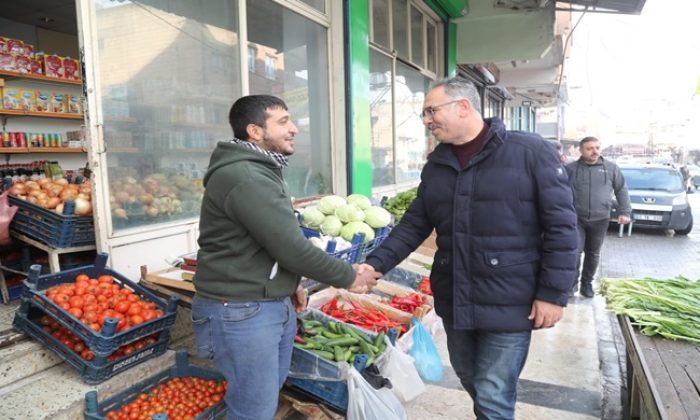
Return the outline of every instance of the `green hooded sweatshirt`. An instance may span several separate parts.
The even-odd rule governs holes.
[[[291,203],[280,165],[271,158],[257,151],[229,142],[219,142],[212,155],[208,171],[204,178],[205,191],[201,209],[199,230],[197,268],[193,281],[197,294],[212,299],[243,301],[291,296],[299,285],[300,275],[338,287],[347,287],[353,283],[356,274],[350,265],[330,256],[307,240],[301,231]]]

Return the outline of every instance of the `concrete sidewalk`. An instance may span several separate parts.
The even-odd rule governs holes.
[[[571,299],[562,320],[552,329],[534,331],[528,359],[519,382],[516,416],[519,420],[564,419],[576,420],[610,418],[619,418],[620,409],[619,401],[608,402],[604,396],[605,382],[612,382],[619,387],[619,380],[606,380],[601,372],[611,368],[614,377],[619,377],[619,351],[613,343],[611,351],[609,342],[601,345],[609,350],[600,349],[596,323],[609,324],[611,318],[604,312],[602,298],[587,299],[577,296]],[[442,330],[435,338],[445,369],[443,378],[439,383],[428,385],[428,390],[406,406],[408,417],[412,420],[423,420],[474,419],[471,398],[463,389],[449,362],[445,334]],[[413,255],[414,266],[429,262],[434,252],[434,245],[427,241],[417,252],[428,258]],[[606,358],[600,353],[609,353]],[[613,363],[606,368],[605,363]]]

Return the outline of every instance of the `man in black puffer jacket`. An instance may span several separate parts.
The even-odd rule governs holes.
[[[496,118],[484,120],[480,113],[480,97],[474,85],[467,81],[454,78],[437,82],[425,97],[422,119],[440,144],[431,153],[423,170],[417,196],[399,223],[382,245],[367,257],[366,263],[384,274],[406,258],[435,230],[437,234],[437,248],[431,274],[431,282],[437,314],[443,318],[451,364],[474,402],[474,411],[478,419],[514,419],[517,382],[528,353],[532,329],[552,327],[561,319],[569,290],[574,282],[577,244],[576,216],[567,175],[554,150],[538,134],[507,131],[502,121]]]

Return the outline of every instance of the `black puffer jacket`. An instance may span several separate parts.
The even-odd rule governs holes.
[[[566,306],[567,293],[574,281],[577,245],[576,216],[567,175],[557,156],[541,137],[531,133],[507,131],[499,119],[486,120],[491,125],[483,148],[463,170],[449,145],[438,145],[430,155],[422,172],[417,197],[385,242],[367,257],[367,263],[384,273],[406,258],[435,228],[437,235],[437,249],[431,275],[432,288],[435,296],[437,314],[446,319],[452,319],[455,328],[503,331],[519,331],[532,329],[532,321],[527,320],[534,298]]]

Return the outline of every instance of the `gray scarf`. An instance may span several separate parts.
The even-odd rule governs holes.
[[[268,156],[282,167],[286,167],[289,165],[289,161],[287,157],[280,153],[266,150],[251,142],[238,139],[234,137],[231,142],[251,149]]]

